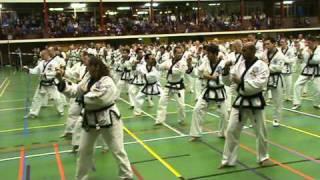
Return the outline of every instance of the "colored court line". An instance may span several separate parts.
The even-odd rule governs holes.
[[[1,82],[0,89],[4,86],[4,85],[8,79],[8,77],[6,77],[2,83]]]
[[[138,179],[139,180],[144,180],[143,176],[141,175],[139,171],[138,171],[134,165],[131,165],[131,167],[133,171],[133,172],[136,176]]]
[[[251,171],[251,172],[264,179],[272,180],[271,178],[264,174],[255,170],[256,169],[251,168],[247,165],[238,160],[237,159],[237,164],[238,164],[247,169]],[[208,147],[221,155],[223,154],[223,152],[219,150],[219,149],[208,143],[204,141],[202,141],[200,142]]]
[[[42,129],[56,127],[64,126],[63,122],[58,124],[54,124],[46,125],[38,126],[30,127],[26,128],[29,130],[36,129]],[[25,129],[23,128],[16,128],[12,129],[0,130],[0,133],[5,133],[18,131],[22,131]],[[127,116],[121,118],[123,119],[129,119],[141,117],[149,117],[150,115],[150,114],[149,115],[133,116]],[[169,112],[166,114],[174,114],[178,112],[176,112]],[[151,114],[152,115],[156,115],[155,114]],[[186,112],[188,112],[187,110]]]
[[[282,164],[278,161],[274,159],[270,158],[270,159],[273,163],[277,164],[281,167],[290,171],[293,173],[298,175],[309,180],[311,179],[315,179],[314,178],[308,175],[304,174],[304,173],[289,166]],[[254,153],[252,154],[256,154],[256,152],[248,147],[242,144],[240,144],[240,148],[241,147],[249,152]],[[193,106],[189,105],[190,107],[194,108]],[[213,113],[209,113],[207,114],[211,114]],[[215,116],[217,116],[216,114]]]
[[[252,167],[254,168],[241,169],[237,170],[229,171],[218,173],[213,174],[205,175],[194,177],[188,178],[188,180],[202,179],[203,178],[213,177],[225,175],[238,173],[247,171],[253,169],[257,170],[260,169],[265,169],[274,167],[278,167],[280,165],[275,164],[271,164],[271,165],[262,166]],[[309,162],[309,160],[294,160],[296,161],[292,161],[282,162],[282,164],[296,164],[300,163]]]
[[[305,134],[311,136],[318,138],[320,138],[320,135],[312,133],[308,131],[297,128],[287,125],[280,123],[279,122],[280,126],[282,126],[292,130]],[[206,113],[215,117],[219,117],[217,118],[221,117],[217,115],[209,112]],[[185,104],[185,105],[194,109],[194,106],[187,104]],[[267,121],[268,123],[272,123],[272,121],[268,120]]]
[[[315,178],[300,171],[296,169],[282,163],[272,158],[269,158],[269,159],[272,163],[276,164],[285,169],[295,174],[300,176],[305,179],[310,180],[316,179]],[[250,148],[242,144],[240,144],[240,147],[255,155],[256,155],[256,152]]]
[[[164,122],[162,124],[169,129],[180,135],[185,135],[183,133],[177,130],[171,126]],[[152,115],[142,110],[141,112],[145,114],[155,120],[156,118]],[[129,105],[130,105],[130,103],[124,99],[123,98],[119,98],[119,99]]]
[[[310,136],[317,137],[315,138],[320,138],[320,135],[312,133],[308,131],[297,128],[290,126],[280,123],[279,122],[280,126],[282,126],[292,130],[305,134],[309,135]],[[265,120],[269,123],[272,123],[272,121],[270,120]]]
[[[9,85],[11,81],[9,79],[6,84],[0,93],[0,96],[1,98]]]
[[[160,162],[172,173],[178,178],[180,179],[184,179],[180,173],[168,163],[164,160],[153,150],[148,146],[133,133],[128,129],[124,126],[123,129],[133,138],[142,146],[154,157],[160,161],[158,162]]]
[[[61,180],[65,180],[65,174],[63,165],[61,160],[59,151],[58,146],[58,144],[54,144],[53,147],[54,145],[55,154],[58,167],[59,171],[60,177]]]
[[[267,140],[268,143],[279,148],[283,150],[285,150],[291,153],[301,157],[307,160],[314,162],[318,164],[320,164],[320,160],[318,160],[315,158],[309,156],[296,150],[295,150],[283,145],[281,145],[270,140]],[[244,133],[252,137],[255,137],[255,135],[251,133],[244,131]]]
[[[18,180],[23,180],[24,176],[23,178],[24,174],[24,170],[25,158],[25,150],[23,146],[20,150],[20,156],[19,167],[18,176]]]
[[[19,110],[25,110],[25,107],[18,107],[16,108],[8,108],[0,109],[0,112],[4,111],[8,111]]]

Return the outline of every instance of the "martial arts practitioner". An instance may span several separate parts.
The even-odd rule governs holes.
[[[167,51],[165,47],[166,46],[160,46],[158,53],[157,51],[156,60],[158,64],[160,64],[169,59],[170,59],[170,55]]]
[[[145,83],[144,75],[138,72],[137,69],[138,69],[142,66],[145,66],[144,52],[143,51],[141,48],[137,48],[136,51],[136,56],[130,59],[131,66],[132,70],[133,77],[131,81],[129,81],[129,85],[128,92],[129,99],[131,99],[134,107],[136,106],[135,99],[138,93],[141,88]]]
[[[71,98],[70,101],[70,106],[68,111],[68,115],[66,125],[64,132],[64,134],[59,137],[63,138],[67,138],[71,136],[72,136],[72,146],[76,146],[80,143],[75,143],[76,136],[71,135],[75,135],[74,132],[76,128],[75,127],[77,123],[82,121],[81,118],[81,112],[82,108],[78,98]],[[89,55],[85,50],[81,54],[81,60],[83,61],[73,65],[72,68],[71,68],[64,71],[63,70],[64,78],[68,80],[68,82],[79,83],[86,75],[88,76],[89,74],[86,67],[88,63]]]
[[[259,58],[262,58],[263,54],[263,42],[257,39],[257,35],[255,34],[251,34],[249,35],[248,36],[248,41],[254,43],[254,44],[256,48],[256,54],[255,56]]]
[[[202,77],[204,84],[205,82],[204,88],[205,87],[197,101],[193,112],[191,126],[190,131],[191,141],[194,141],[200,138],[202,133],[201,122],[204,118],[210,105],[214,104],[218,106],[220,118],[219,129],[218,136],[223,138],[225,137],[224,133],[227,125],[228,116],[227,109],[225,101],[227,99],[227,95],[221,77],[223,71],[224,65],[224,61],[218,58],[219,51],[219,47],[216,45],[210,45],[206,47],[207,54],[207,58],[208,58],[205,62],[201,64],[197,71],[199,76]]]
[[[195,62],[194,69],[195,72],[192,73],[195,75],[195,79],[194,86],[195,95],[194,96],[196,101],[201,94],[203,89],[202,84],[202,79],[198,74],[197,70],[204,61],[207,60],[206,50],[203,49],[205,48],[200,46],[197,52],[194,57],[193,56]]]
[[[151,54],[146,54],[145,57],[146,64],[142,66],[137,67],[137,73],[142,74],[145,80],[145,83],[138,93],[136,97],[135,98],[135,104],[134,113],[137,117],[138,116],[142,114],[142,110],[141,109],[143,104],[146,97],[149,98],[152,96],[157,96],[161,94],[161,90],[159,81],[160,77],[160,73],[156,68],[156,61],[153,55]]]
[[[314,37],[307,37],[306,41],[308,48],[303,51],[302,54],[303,58],[305,62],[305,65],[300,75],[295,83],[294,88],[293,101],[293,105],[292,109],[298,109],[301,105],[301,93],[302,89],[308,81],[312,80],[315,88],[316,92],[314,95],[313,102],[313,107],[316,108],[320,108],[319,104],[320,100],[320,66],[320,47],[318,42],[316,38]]]
[[[41,108],[44,103],[44,102],[48,99],[44,98],[49,96],[52,97],[55,103],[58,112],[62,117],[64,114],[64,105],[61,99],[60,93],[58,91],[54,83],[54,78],[56,74],[55,70],[56,68],[60,68],[58,63],[52,59],[49,54],[48,50],[43,50],[41,53],[41,57],[43,60],[39,62],[39,64],[35,67],[31,69],[30,69],[26,66],[24,66],[24,68],[28,73],[33,74],[39,74],[40,76],[40,83],[37,89],[36,90],[32,103],[29,114],[26,116],[29,117],[34,118],[38,116]]]
[[[256,135],[257,141],[257,159],[260,165],[265,165],[265,164],[269,158],[267,140],[267,135],[264,112],[265,103],[263,95],[263,91],[267,86],[269,74],[269,69],[267,64],[263,61],[255,57],[256,49],[253,43],[245,43],[242,52],[244,60],[236,64],[231,70],[228,67],[231,63],[225,65],[223,80],[227,84],[233,83],[237,84],[237,90],[238,94],[236,100],[234,101],[225,135],[226,137],[221,165],[220,168],[231,167],[236,165],[239,145],[240,135],[242,128],[246,123],[247,120],[250,119]]]
[[[126,48],[123,49],[122,50],[122,57],[118,65],[117,71],[121,71],[121,75],[120,79],[117,83],[117,90],[118,88],[117,94],[118,92],[117,97],[120,98],[121,93],[124,89],[128,91],[129,83],[132,79],[133,78],[132,71],[132,66],[131,62],[132,62],[130,55],[129,57],[130,49]],[[134,97],[130,96],[129,95],[130,105],[131,107],[129,108],[133,109],[134,107]]]
[[[185,74],[188,69],[188,65],[187,60],[183,59],[182,60],[183,54],[183,48],[180,46],[176,46],[173,51],[174,55],[173,59],[168,60],[157,66],[162,71],[168,72],[167,73],[167,84],[166,84],[159,100],[157,115],[156,122],[155,120],[155,125],[159,125],[163,123],[166,119],[168,100],[169,102],[169,97],[173,96],[177,102],[178,104],[179,113],[178,120],[179,124],[183,124],[185,119],[185,93],[184,88],[185,88],[183,79]]]
[[[285,56],[284,63],[284,68],[282,71],[282,73],[284,84],[285,100],[288,101],[292,99],[292,81],[293,64],[295,63],[296,59],[294,52],[294,50],[290,47],[288,46],[286,38],[282,38],[281,40],[280,38],[280,49],[284,56]]]
[[[282,119],[283,96],[283,89],[284,83],[283,78],[281,74],[284,68],[284,64],[286,58],[281,51],[277,49],[276,44],[276,42],[274,38],[266,38],[264,41],[264,45],[266,49],[264,53],[264,59],[262,60],[266,61],[269,67],[270,72],[270,76],[268,80],[267,90],[270,90],[271,92],[274,109],[273,120],[273,126],[278,128],[279,124],[279,123]]]
[[[89,179],[89,171],[92,166],[92,158],[94,150],[94,145],[97,138],[100,133],[107,143],[119,166],[119,179],[133,179],[133,174],[127,154],[124,148],[123,137],[123,127],[119,111],[115,103],[117,91],[116,85],[110,76],[109,70],[102,61],[93,56],[90,56],[89,62],[87,67],[89,75],[78,84],[70,84],[65,82],[62,78],[62,72],[58,71],[56,76],[59,81],[58,86],[57,84],[59,90],[68,96],[73,97],[77,97],[82,96],[83,118],[83,129],[81,135],[81,139],[79,151],[79,157],[77,162],[76,175],[76,180],[82,180]]]
[[[231,69],[236,64],[243,60],[242,51],[242,49],[243,45],[241,40],[236,40],[231,43],[230,48],[231,52],[228,54],[228,58],[227,58],[232,64]],[[229,92],[227,92],[228,97],[227,102],[228,111],[230,112],[232,107],[232,101],[234,100],[234,96],[236,96],[236,84],[231,84],[229,90],[230,88]]]

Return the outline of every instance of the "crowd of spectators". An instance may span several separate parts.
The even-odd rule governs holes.
[[[1,16],[0,39],[17,39],[30,38],[53,37],[69,37],[92,36],[97,36],[101,35],[112,36],[126,35],[149,34],[174,33],[206,32],[223,31],[245,30],[268,29],[281,27],[281,22],[272,19],[262,12],[255,12],[241,20],[239,13],[225,14],[224,12],[214,15],[207,13],[202,14],[199,19],[197,13],[181,14],[167,13],[155,14],[152,20],[150,20],[148,15],[137,16],[119,15],[107,15],[104,19],[104,30],[100,25],[100,21],[94,17],[93,13],[80,13],[76,16],[72,13],[58,12],[60,13],[50,13],[48,19],[48,32],[45,32],[44,18],[41,14],[29,15],[30,16],[23,15],[19,16],[15,13],[3,13]],[[307,18],[301,23],[301,19],[299,22],[301,26],[310,24]]]

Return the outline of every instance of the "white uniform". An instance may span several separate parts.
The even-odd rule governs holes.
[[[105,76],[96,82],[89,78],[85,78],[77,85],[70,85],[66,83],[64,89],[60,82],[59,89],[67,95],[73,97],[77,97],[82,96],[84,105],[83,120],[83,128],[81,135],[81,141],[79,151],[79,157],[77,162],[76,175],[76,180],[83,180],[88,179],[89,170],[92,166],[92,157],[94,149],[94,143],[100,133],[109,146],[119,165],[119,179],[133,179],[133,174],[123,143],[123,129],[119,111],[116,105],[114,104],[116,99],[117,90],[116,86],[111,78],[107,76]]]
[[[269,75],[269,69],[266,63],[260,60],[256,60],[253,64],[246,67],[245,61],[242,61],[235,65],[235,67],[230,71],[230,76],[234,75],[241,78],[241,83],[237,87],[238,96],[235,101],[234,101],[225,135],[226,137],[223,155],[221,164],[226,165],[234,166],[236,164],[238,152],[240,135],[242,128],[246,123],[247,119],[250,119],[252,124],[254,128],[257,139],[257,148],[258,146],[257,160],[260,162],[265,160],[269,158],[267,147],[267,136],[264,113],[263,108],[264,110],[265,103],[262,92],[266,88],[267,84]],[[230,84],[230,77],[225,75],[223,78],[226,84]]]
[[[132,68],[132,61],[130,58],[126,60],[121,60],[119,65],[118,66],[117,71],[121,71],[121,74],[120,79],[117,83],[117,89],[118,89],[117,93],[118,93],[117,97],[120,98],[121,93],[123,89],[124,89],[128,90],[129,86],[129,82],[133,79]],[[131,107],[134,107],[134,98],[133,96],[129,96],[129,99]]]
[[[194,86],[195,92],[195,99],[197,100],[200,96],[202,92],[203,89],[202,84],[202,80],[197,71],[200,66],[201,66],[203,62],[207,60],[207,56],[205,54],[201,54],[196,57],[195,58],[196,64],[195,62],[194,70],[193,74],[196,76],[195,81],[195,88]]]
[[[30,110],[29,114],[31,115],[38,116],[38,115],[43,104],[47,101],[46,97],[52,97],[54,101],[58,111],[61,115],[63,115],[64,109],[64,105],[61,98],[60,94],[57,90],[56,86],[54,84],[54,80],[56,72],[55,71],[56,68],[59,68],[59,64],[52,59],[48,61],[41,60],[39,63],[35,68],[29,70],[30,75],[31,74],[40,74],[40,84],[37,89],[33,98],[33,101]]]
[[[168,60],[159,65],[159,69],[162,70],[169,68],[167,72],[167,83],[165,86],[160,98],[158,108],[156,122],[154,123],[158,124],[163,123],[166,119],[167,107],[169,99],[170,96],[174,96],[174,97],[178,104],[179,112],[179,116],[178,121],[179,123],[183,123],[185,119],[185,95],[183,78],[186,71],[188,69],[186,60],[184,59],[180,59],[179,61],[173,62],[173,60]]]
[[[263,48],[263,42],[259,40],[256,40],[255,44],[256,50],[256,54],[254,55],[260,59],[262,59],[264,51]]]
[[[145,65],[145,61],[143,56],[140,60],[137,60],[137,57],[129,59],[131,64],[133,77],[131,81],[129,81],[129,85],[130,83],[128,90],[129,100],[130,98],[133,103],[132,104],[135,108],[136,104],[136,103],[135,99],[138,93],[141,88],[145,83],[144,75],[138,72],[137,69],[141,68],[139,67]],[[136,65],[135,61],[139,61]]]
[[[284,89],[286,100],[288,100],[292,98],[292,74],[293,68],[292,68],[294,63],[295,63],[296,58],[294,52],[294,50],[290,47],[285,48],[287,49],[281,49],[281,51],[285,57],[284,62],[284,69],[282,70],[282,74],[284,81]]]
[[[134,110],[135,112],[135,114],[140,114],[142,110],[141,109],[145,99],[145,97],[156,96],[161,94],[161,90],[159,81],[160,77],[160,72],[155,68],[157,67],[149,67],[146,65],[141,66],[137,67],[137,73],[142,74],[145,81],[145,82],[143,86],[140,90],[135,98],[136,105]]]
[[[314,105],[318,105],[320,101],[320,73],[320,46],[317,46],[315,50],[311,54],[306,50],[303,51],[303,58],[305,62],[305,66],[303,68],[301,73],[296,82],[294,86],[294,94],[293,104],[296,105],[300,105],[301,103],[301,93],[302,89],[308,81],[313,80],[314,86],[316,92],[313,99]]]
[[[283,98],[283,89],[284,83],[283,78],[281,74],[284,68],[284,64],[286,58],[280,50],[276,49],[275,52],[270,53],[267,51],[264,52],[264,57],[268,62],[268,64],[270,72],[270,77],[268,78],[268,82],[267,89],[271,91],[274,108],[273,120],[280,121],[282,120],[282,116]]]
[[[221,77],[224,66],[224,60],[218,60],[217,64],[213,64],[207,59],[198,69],[198,74],[201,78],[205,74],[209,74],[211,75],[216,74],[220,74],[216,80],[203,80],[204,86],[205,87],[197,101],[195,108],[193,112],[191,125],[190,132],[190,136],[195,137],[201,137],[202,129],[200,124],[207,112],[208,108],[211,103],[217,104],[219,111],[221,117],[219,127],[219,136],[224,137],[224,133],[227,125],[228,116],[226,104],[227,95]]]

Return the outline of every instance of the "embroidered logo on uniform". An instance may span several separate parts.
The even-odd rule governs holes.
[[[259,70],[259,68],[257,67],[253,67],[251,73],[250,74],[255,77],[256,77]]]

